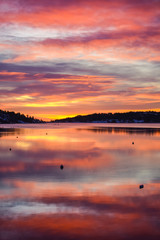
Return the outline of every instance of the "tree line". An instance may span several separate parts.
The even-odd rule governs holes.
[[[0,123],[43,123],[44,121],[37,119],[32,116],[26,115],[25,117],[25,115],[18,112],[19,113],[16,113],[12,111],[6,111],[0,110]]]
[[[119,123],[160,123],[160,112],[150,111],[143,112],[141,111],[133,112],[135,111],[129,111],[131,112],[119,113],[97,113],[86,115],[78,115],[74,117],[70,118],[70,117],[63,119],[53,121],[55,122],[100,122]]]

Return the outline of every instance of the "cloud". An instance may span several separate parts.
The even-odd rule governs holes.
[[[126,19],[128,20],[128,24],[132,23],[136,26],[137,25],[142,25],[138,23],[144,21],[152,20],[152,17],[159,13],[159,1],[154,0],[150,1],[144,1],[140,3],[136,1],[133,3],[127,0],[117,1],[108,1],[104,0],[98,1],[90,1],[78,0],[75,5],[75,1],[37,1],[12,1],[14,2],[6,1],[7,2],[2,1],[1,6],[2,11],[1,18],[1,23],[14,22],[14,23],[37,26],[58,26],[62,25],[66,27],[83,26],[97,26],[101,25],[106,26],[109,22],[111,25],[111,19],[113,25],[117,26],[126,24]],[[125,15],[120,13],[119,9],[121,9],[121,12],[125,11]],[[5,16],[6,12],[8,16],[6,20]],[[7,6],[6,9],[2,6]],[[116,13],[113,16],[112,12]]]
[[[159,18],[160,14],[159,1],[154,0],[132,1],[127,0],[113,1],[100,0],[90,1],[92,0],[66,1],[62,0],[56,1],[41,0],[37,1],[30,0],[26,1],[12,0],[14,1],[0,1],[0,30],[1,34],[0,47],[1,54],[0,59],[0,89],[1,97],[0,101],[4,108],[10,109],[14,100],[15,102],[15,110],[18,106],[23,111],[22,105],[26,109],[35,110],[37,106],[39,110],[40,105],[49,109],[52,105],[57,112],[66,110],[62,108],[67,106],[73,111],[77,108],[82,113],[87,112],[96,111],[108,109],[127,108],[136,109],[140,106],[146,109],[146,105],[158,107],[159,102],[158,98],[159,90],[159,64],[160,60],[159,53],[160,43]],[[146,87],[154,85],[158,90],[152,89],[147,92]],[[142,90],[135,91],[133,87],[142,87]],[[28,100],[24,100],[24,96],[28,96]],[[57,98],[55,105],[53,104]]]

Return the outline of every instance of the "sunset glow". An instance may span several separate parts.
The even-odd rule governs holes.
[[[41,119],[47,120],[74,116],[80,114],[87,114],[105,112],[123,112],[133,110],[160,110],[160,19],[160,0],[143,0],[139,1],[121,0],[58,0],[54,1],[48,0],[0,0],[0,109],[28,114]]]

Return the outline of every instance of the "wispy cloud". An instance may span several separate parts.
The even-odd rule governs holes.
[[[158,95],[160,90],[159,80],[160,50],[160,2],[155,0],[132,1],[126,0],[116,0],[112,1],[100,0],[93,1],[89,0],[67,1],[62,0],[56,1],[36,1],[2,0],[0,3],[0,30],[1,34],[0,43],[0,91],[1,95],[0,100],[4,109],[21,109],[25,111],[33,112],[33,107],[40,106],[42,100],[44,105],[51,108],[52,104],[58,114],[64,111],[66,115],[71,115],[78,105],[79,107],[79,113],[112,109],[138,109],[141,105],[141,109],[152,108],[160,108]],[[11,107],[13,98],[16,102],[15,107]],[[68,114],[62,106],[68,106]],[[26,99],[22,96],[31,96]],[[57,97],[57,103],[53,104]],[[146,90],[150,87],[150,91]]]

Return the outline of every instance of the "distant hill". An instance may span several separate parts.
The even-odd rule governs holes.
[[[130,111],[132,112],[120,113],[113,113],[115,114],[109,113],[96,113],[88,115],[83,115],[85,116],[79,115],[75,117],[55,120],[54,122],[93,122],[97,122],[120,123],[160,123],[160,112],[149,111],[145,112],[134,112]]]
[[[26,117],[24,114],[23,114],[7,111],[0,110],[0,123],[43,123],[44,121],[37,119],[36,119],[33,117],[27,115]]]

